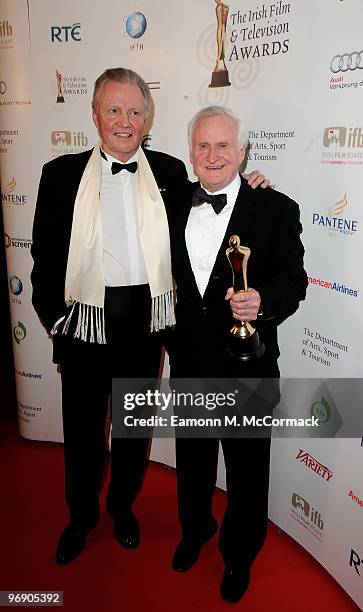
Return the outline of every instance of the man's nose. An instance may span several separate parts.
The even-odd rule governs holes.
[[[208,153],[208,161],[212,163],[216,161],[218,157],[218,151],[217,146],[212,146],[214,145],[210,146]]]

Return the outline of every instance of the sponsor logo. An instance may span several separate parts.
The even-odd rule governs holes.
[[[0,23],[0,49],[12,49],[14,46],[14,38],[13,40],[14,29],[12,25],[6,20],[2,20]]]
[[[81,42],[81,36],[80,32],[81,24],[78,22],[72,25],[68,26],[51,26],[51,42],[58,42],[62,43],[67,42]]]
[[[88,143],[88,137],[81,131],[75,132],[60,130],[56,130],[51,132],[51,143],[54,147],[52,152],[53,156],[57,156],[63,153],[74,153],[83,151],[87,147]]]
[[[128,15],[123,17],[123,20],[125,35],[126,36],[130,37],[133,41],[129,46],[130,51],[143,51],[145,45],[140,40],[145,34],[147,30],[148,26],[148,20],[144,13],[139,10],[137,10]]]
[[[7,234],[5,232],[4,236],[5,246],[7,248],[11,247],[20,248],[30,248],[30,247],[32,243],[31,239],[27,239],[21,238],[11,237]]]
[[[24,340],[27,334],[27,331],[25,325],[20,321],[19,320],[16,326],[15,325],[13,330],[13,334],[15,341],[18,345]]]
[[[34,373],[29,371],[19,370],[16,367],[15,369],[15,373],[19,376],[29,379],[34,380],[41,380],[43,375],[38,373]]]
[[[351,547],[349,562],[349,566],[354,569],[357,575],[361,578],[363,578],[363,558],[352,548]]]
[[[36,418],[37,414],[41,412],[41,407],[36,406],[32,406],[24,404],[23,403],[18,401],[18,413],[19,419],[25,422],[29,423],[31,420]]]
[[[323,479],[329,482],[333,475],[333,472],[327,467],[318,461],[307,452],[302,449],[299,449],[296,459],[302,463],[312,471],[314,472]]]
[[[358,297],[359,293],[359,289],[355,289],[347,286],[344,284],[333,281],[329,281],[321,279],[322,278],[316,277],[308,276],[308,280],[309,284],[315,285],[321,288],[329,289],[350,297]]]
[[[135,11],[125,18],[125,28],[128,36],[134,39],[138,39],[142,37],[145,33],[147,28],[147,21],[145,15],[139,11]]]
[[[344,53],[335,55],[332,59],[330,65],[330,70],[335,74],[341,72],[353,71],[359,69],[363,69],[363,50],[359,51],[354,51],[350,53]]]
[[[7,85],[4,81],[0,81],[0,94],[3,95],[6,93],[7,89]]]
[[[21,294],[23,289],[23,284],[21,280],[17,276],[13,275],[9,278],[9,286],[10,290],[13,295],[17,296]]]
[[[0,129],[0,153],[8,153],[8,148],[9,146],[14,144],[15,140],[14,136],[15,137],[19,135],[19,130],[2,129],[1,131]],[[0,106],[1,106],[5,103],[1,102],[0,102]]]
[[[86,76],[82,75],[62,74],[57,70],[55,72],[56,94],[56,103],[61,105],[69,101],[73,101],[78,96],[88,95],[87,81]]]
[[[329,127],[324,130],[323,141],[323,145],[328,148],[332,146],[337,146],[341,148],[345,146],[349,148],[359,148],[363,147],[363,136],[361,127],[354,127],[348,128],[341,126],[335,127]]]
[[[358,497],[358,496],[354,494],[352,488],[347,495],[359,506],[363,509],[363,499]]]
[[[308,531],[308,532],[319,540],[322,540],[322,533],[324,526],[321,513],[316,509],[306,500],[296,493],[292,493],[292,506],[290,515],[294,520]]]
[[[341,216],[348,203],[347,194],[345,193],[343,197],[337,202],[330,206],[328,210],[328,215],[322,215],[317,212],[313,212],[312,224],[327,229],[329,234],[335,236],[338,234],[353,235],[357,232],[359,223],[358,220],[348,219]]]
[[[323,142],[324,149],[328,149],[328,151],[324,150],[322,154],[322,164],[350,165],[362,165],[363,153],[363,135],[361,127],[332,126],[324,129]]]
[[[16,181],[14,177],[5,186],[4,192],[1,195],[2,203],[10,205],[22,205],[26,204],[28,200],[28,196],[23,194],[14,193],[16,186]]]
[[[331,412],[330,406],[327,400],[322,397],[320,401],[316,401],[311,405],[310,412],[311,415],[319,419],[319,424],[324,424],[328,422],[330,418]]]

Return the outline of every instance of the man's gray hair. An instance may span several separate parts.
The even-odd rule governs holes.
[[[188,137],[189,147],[191,150],[193,133],[198,121],[204,118],[218,116],[226,116],[232,119],[236,123],[238,143],[240,147],[245,147],[248,141],[248,132],[246,128],[237,116],[229,109],[223,106],[215,105],[203,108],[200,110],[193,116],[188,125]]]
[[[123,67],[119,67],[115,68],[111,68],[106,70],[99,76],[95,82],[92,103],[92,108],[95,112],[96,109],[101,89],[106,82],[111,81],[121,83],[126,83],[138,86],[140,89],[144,97],[144,104],[145,116],[147,116],[150,110],[152,101],[150,90],[146,82],[134,71]]]

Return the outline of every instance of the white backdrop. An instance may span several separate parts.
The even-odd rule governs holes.
[[[329,378],[361,377],[362,366],[361,239],[361,193],[363,150],[361,115],[363,96],[363,53],[361,49],[362,0],[281,1],[229,0],[225,59],[231,86],[208,88],[217,55],[215,1],[144,0],[137,7],[130,1],[103,0],[101,9],[95,0],[65,2],[34,0],[3,0],[0,15],[0,144],[1,178],[20,426],[22,435],[31,439],[61,441],[60,394],[59,376],[51,361],[51,344],[32,309],[29,276],[32,265],[29,250],[36,194],[42,164],[54,156],[87,149],[98,140],[91,118],[91,97],[94,80],[107,67],[122,65],[139,71],[152,88],[156,113],[147,135],[147,145],[183,158],[189,167],[186,134],[186,122],[200,106],[212,103],[226,104],[239,114],[250,130],[249,169],[260,168],[281,189],[300,203],[306,250],[306,266],[310,283],[306,302],[280,329],[281,371],[284,377],[324,378],[326,384],[298,395],[305,412],[319,412],[335,431],[345,411],[347,399],[329,383]],[[359,439],[335,440],[273,440],[270,510],[270,518],[299,541],[331,572],[359,605],[363,599],[363,504],[362,447]],[[161,441],[153,446],[153,459],[174,463],[172,441]],[[61,76],[61,96],[57,88],[57,71]],[[223,485],[223,467],[219,479]]]

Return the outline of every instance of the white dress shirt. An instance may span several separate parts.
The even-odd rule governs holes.
[[[190,212],[185,232],[186,244],[191,265],[200,294],[203,296],[209,281],[210,276],[230,219],[237,197],[241,183],[241,179],[238,173],[234,180],[225,188],[212,194],[206,190],[207,194],[216,195],[224,192],[227,196],[227,203],[220,213],[216,214],[210,203],[204,203],[198,206],[193,206]]]
[[[107,160],[102,157],[102,174],[100,195],[103,248],[104,277],[106,286],[126,286],[144,284],[149,283],[138,229],[137,192],[137,173],[132,173],[124,169],[112,176],[111,168],[112,162],[122,162],[106,153]],[[127,163],[138,161],[138,151]]]

